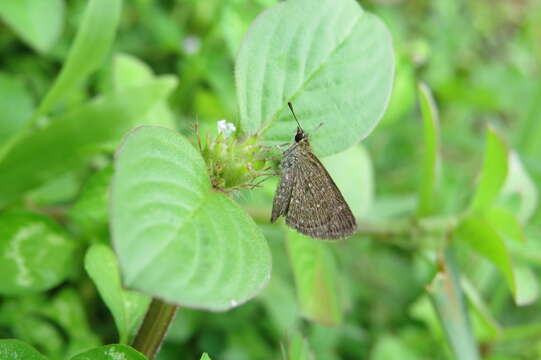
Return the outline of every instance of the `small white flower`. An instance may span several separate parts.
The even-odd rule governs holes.
[[[218,133],[223,133],[225,137],[229,137],[232,133],[236,131],[236,128],[234,124],[230,123],[229,123],[225,120],[219,120],[217,123]]]
[[[184,52],[190,55],[192,55],[198,52],[201,46],[201,41],[199,37],[193,35],[189,35],[183,40],[182,44],[182,48]]]

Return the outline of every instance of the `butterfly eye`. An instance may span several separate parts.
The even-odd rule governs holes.
[[[298,142],[302,140],[303,138],[304,137],[302,132],[297,132],[297,134],[295,136],[295,142]]]

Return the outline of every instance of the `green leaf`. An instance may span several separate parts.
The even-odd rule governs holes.
[[[491,226],[497,231],[505,237],[515,241],[521,242],[525,242],[526,240],[521,224],[512,212],[506,209],[498,207],[493,207],[486,212],[486,217]]]
[[[505,200],[513,200],[513,197],[518,196],[520,202],[518,206],[512,209],[516,216],[522,223],[526,223],[532,216],[534,214],[538,204],[538,191],[536,186],[532,179],[524,167],[517,153],[511,151],[509,159],[509,172],[501,194],[502,200],[505,204]]]
[[[207,353],[203,353],[200,359],[201,360],[211,360],[211,359]]]
[[[235,72],[242,129],[249,134],[259,132],[267,142],[274,143],[290,142],[295,134],[296,125],[287,106],[288,100],[293,103],[302,126],[309,133],[323,121],[323,127],[312,134],[312,144],[316,153],[322,156],[339,152],[358,142],[369,134],[381,118],[390,98],[394,68],[394,58],[390,35],[385,25],[376,17],[363,11],[354,0],[327,0],[315,2],[311,0],[293,0],[277,4],[260,15],[252,24],[243,41],[237,58]]]
[[[146,360],[147,358],[137,351],[129,346],[120,344],[113,344],[99,347],[86,351],[75,356],[70,359],[72,360]]]
[[[61,175],[70,170],[77,170],[86,164],[90,158],[112,144],[116,145],[122,136],[139,122],[140,116],[145,113],[157,102],[165,98],[177,83],[168,76],[125,91],[101,97],[67,114],[51,120],[48,125],[19,137],[10,150],[0,161],[0,206],[5,205],[21,196],[24,192],[40,185],[52,178]]]
[[[260,300],[263,304],[272,322],[276,329],[277,336],[288,333],[297,328],[300,319],[294,291],[291,282],[285,280],[279,275],[274,272],[267,286],[259,297]]]
[[[486,220],[482,216],[470,215],[462,220],[457,227],[455,231],[456,237],[467,244],[471,246],[474,250],[494,264],[502,273],[510,289],[514,296],[516,295],[516,285],[510,255],[502,238]]]
[[[288,355],[287,360],[315,360],[314,356],[307,342],[300,333],[295,333],[290,340],[288,351]]]
[[[533,304],[539,297],[539,288],[537,275],[528,267],[524,266],[516,266],[514,270],[515,278],[516,279],[517,293],[515,299],[515,303],[519,306],[524,306]]]
[[[108,239],[109,205],[109,189],[113,171],[112,164],[100,170],[92,175],[85,184],[79,197],[69,211],[69,217],[83,229],[84,235],[92,238],[97,236],[98,240]]]
[[[16,78],[0,72],[0,147],[12,136],[20,130],[32,114],[34,106],[30,95],[23,85],[23,83]]]
[[[401,339],[394,336],[389,335],[385,335],[380,337],[371,353],[370,360],[393,360],[397,359],[406,360],[417,360],[421,358],[415,355]]]
[[[359,145],[350,148],[346,151],[325,158],[322,161],[325,167],[329,172],[349,205],[355,217],[362,218],[370,212],[374,197],[374,184],[372,164],[369,154],[364,147]]]
[[[0,339],[0,358],[8,360],[22,359],[27,360],[45,360],[47,359],[36,350],[32,347],[24,342],[16,339]]]
[[[0,319],[3,328],[9,327],[14,337],[36,346],[43,353],[47,356],[53,358],[61,358],[66,346],[66,335],[61,327],[40,312],[43,308],[51,304],[42,294],[35,294],[30,296],[21,296],[5,299],[0,308]]]
[[[56,42],[61,34],[64,18],[64,9],[65,5],[63,0],[50,0],[46,1],[38,0],[2,0],[0,3],[0,16],[21,38],[25,42],[39,52],[47,52]]]
[[[82,350],[94,347],[100,345],[100,340],[98,336],[91,331],[90,326],[87,319],[84,305],[78,293],[73,288],[63,288],[54,298],[41,309],[40,314],[45,315],[48,319],[52,320],[64,330],[61,334],[69,336],[69,342],[67,342],[67,348],[64,349],[66,357],[76,354]],[[35,334],[38,336],[42,334]]]
[[[7,295],[15,295],[32,293],[47,290],[61,283],[68,275],[76,244],[53,222],[45,216],[28,212],[10,212],[0,215],[0,273],[4,275],[0,285],[0,294]]]
[[[332,254],[326,246],[329,244],[306,237],[291,230],[288,230],[287,248],[294,274],[298,298],[302,313],[309,319],[328,326],[332,326],[340,324],[342,317],[342,311],[339,300],[337,285],[337,273],[335,262]]]
[[[33,119],[35,122],[42,115],[48,112],[68,95],[95,70],[101,65],[105,57],[108,53],[112,44],[120,16],[122,0],[89,0],[82,20],[79,27],[76,37],[60,73],[52,87],[42,101]]]
[[[460,276],[449,249],[447,248],[444,259],[442,259],[443,270],[436,275],[428,289],[431,300],[437,312],[448,339],[450,346],[455,354],[457,359],[464,360],[475,360],[480,359],[479,354],[471,326],[468,310],[462,292],[460,285]]]
[[[491,312],[491,311],[479,292],[476,288],[466,277],[462,276],[461,279],[461,287],[465,296],[475,311],[473,314],[478,316],[480,324],[476,329],[482,326],[482,331],[481,336],[490,339],[495,339],[502,334],[502,330],[501,326],[494,317]],[[473,319],[476,319],[474,315]]]
[[[490,127],[488,127],[486,144],[483,167],[481,172],[480,179],[476,192],[471,205],[471,211],[482,211],[488,209],[494,202],[499,195],[505,182],[508,172],[508,149],[503,139]]]
[[[422,83],[419,86],[419,99],[423,121],[423,129],[424,147],[422,163],[422,168],[419,192],[419,199],[417,212],[419,216],[427,216],[432,214],[434,209],[434,194],[436,183],[437,173],[439,166],[439,119],[436,105],[433,98],[430,90],[426,84]]]
[[[101,244],[94,244],[87,252],[85,258],[85,269],[95,284],[102,298],[113,315],[120,337],[120,343],[127,343],[132,335],[136,332],[138,326],[143,317],[150,300],[148,296],[124,290],[121,284],[120,274],[115,255],[109,247]]]
[[[154,79],[155,77],[151,69],[144,63],[135,57],[125,54],[117,54],[114,59],[114,86],[117,91],[121,91],[134,86],[138,86]],[[152,125],[157,125],[167,127],[172,129],[176,128],[174,117],[165,99],[157,103],[144,115],[144,119],[141,123]]]
[[[118,256],[124,282],[126,286],[183,306],[216,310],[225,310],[243,303],[261,291],[270,276],[270,252],[262,233],[250,217],[245,214],[239,206],[223,194],[212,190],[205,163],[201,156],[189,142],[178,134],[165,128],[144,126],[137,129],[128,135],[117,153],[112,189],[112,230],[114,246]]]

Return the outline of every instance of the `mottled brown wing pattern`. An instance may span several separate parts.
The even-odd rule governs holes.
[[[312,152],[302,151],[297,153],[298,159],[294,163],[291,171],[293,184],[288,206],[285,211],[287,224],[301,233],[315,238],[326,239],[338,239],[351,235],[356,229],[355,219],[350,209],[336,185],[322,164]]]
[[[271,218],[271,222],[275,222],[280,216],[286,215],[290,201],[293,185],[294,179],[292,174],[288,172],[283,172],[277,189],[273,201],[273,205]]]

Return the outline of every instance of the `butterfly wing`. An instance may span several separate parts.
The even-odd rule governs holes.
[[[326,239],[338,239],[351,235],[356,229],[355,219],[348,205],[334,182],[322,164],[312,152],[301,152],[291,171],[293,184],[288,205],[285,210],[287,224],[301,233],[315,238]]]
[[[284,171],[283,168],[281,178],[273,200],[273,205],[271,218],[271,222],[275,222],[279,217],[286,214],[289,206],[294,180],[293,174],[289,171]]]

